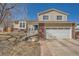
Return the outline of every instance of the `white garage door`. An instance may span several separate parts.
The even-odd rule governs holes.
[[[46,31],[46,38],[49,39],[55,38],[59,39],[70,38],[71,40],[72,36],[72,33],[71,28],[47,28]]]

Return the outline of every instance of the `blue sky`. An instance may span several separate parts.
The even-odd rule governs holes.
[[[28,18],[28,19],[33,20],[37,20],[37,13],[48,9],[54,8],[62,11],[65,12],[69,13],[68,20],[69,21],[75,22],[79,22],[79,4],[77,3],[30,3],[26,4],[18,4],[17,9],[20,9],[21,11],[20,13],[18,10],[17,14],[18,15],[14,17],[17,19],[22,19],[24,14],[25,16],[23,17],[26,17],[25,13],[23,11],[25,10],[22,8],[26,8],[28,13],[27,12]],[[19,12],[19,13],[18,14],[18,12]]]

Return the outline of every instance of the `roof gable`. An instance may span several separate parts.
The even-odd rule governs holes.
[[[58,12],[62,14],[69,15],[68,13],[62,11],[52,8],[53,9],[49,9],[38,13],[38,15],[44,14],[50,12],[54,11]]]

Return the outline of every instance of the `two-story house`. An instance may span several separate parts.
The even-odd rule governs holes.
[[[56,9],[49,9],[50,10],[42,11],[42,12],[38,13],[38,22],[39,22],[39,28],[41,33],[43,33],[43,35],[42,35],[43,37],[45,36],[46,39],[53,39],[53,38],[57,38],[57,39],[72,39],[72,38],[75,38],[75,23],[66,21],[69,19],[67,19],[68,13],[66,13]],[[44,35],[44,36],[43,35]]]
[[[13,30],[16,30],[14,31],[19,30],[19,31],[22,30],[28,30],[29,33],[34,34],[34,32],[40,31],[39,32],[40,36],[46,38],[47,39],[51,39],[55,38],[60,39],[65,39],[63,38],[68,39],[74,39],[75,37],[75,23],[73,22],[68,22],[67,16],[68,18],[68,13],[66,13],[62,11],[55,9],[51,9],[44,11],[40,12],[37,14],[38,18],[38,20],[34,21],[15,21],[13,24]],[[29,26],[26,25],[27,23],[28,25]]]

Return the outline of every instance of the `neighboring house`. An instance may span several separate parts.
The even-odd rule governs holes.
[[[75,23],[71,22],[68,22],[67,19],[68,13],[66,13],[56,9],[51,9],[38,13],[39,29],[40,29],[41,33],[43,33],[42,37],[44,37],[44,35],[46,39],[55,39],[53,38],[62,39],[72,39],[73,38],[74,40],[75,36]]]
[[[7,20],[5,19],[0,25],[0,32],[11,32],[12,30],[12,21],[11,20]]]
[[[17,32],[22,31],[27,31],[28,33],[28,35],[30,35],[34,34],[38,32],[38,25],[37,21],[25,21],[17,20],[19,21],[14,21],[13,24],[13,31],[17,31],[15,32],[19,31]]]
[[[26,31],[26,21],[22,21],[16,20],[18,21],[14,21],[13,24],[13,31]]]
[[[4,24],[2,22],[0,25],[0,32],[3,32],[4,30]]]

